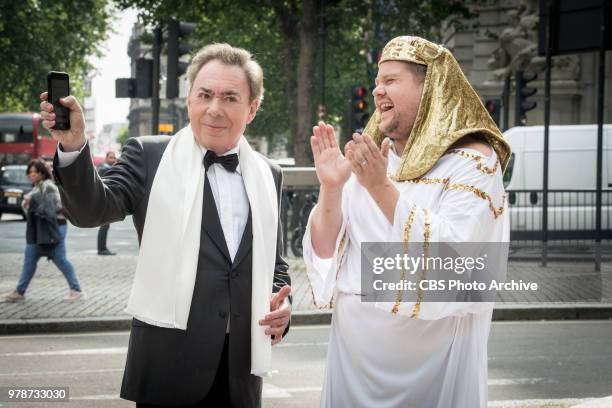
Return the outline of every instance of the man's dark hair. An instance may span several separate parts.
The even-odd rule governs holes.
[[[108,158],[111,154],[114,155],[116,154],[112,151],[109,151],[107,152],[105,157]]]

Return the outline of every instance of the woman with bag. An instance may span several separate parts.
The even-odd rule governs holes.
[[[70,291],[65,299],[72,301],[80,299],[83,295],[73,266],[66,257],[65,241],[67,230],[67,223],[65,218],[61,213],[62,206],[58,189],[53,182],[48,166],[40,159],[33,159],[28,165],[26,172],[27,176],[34,186],[31,192],[25,196],[22,204],[24,211],[27,215],[26,245],[24,263],[16,289],[4,298],[9,302],[25,301],[25,293],[30,282],[35,273],[39,258],[44,256],[53,261],[64,275],[68,283]]]

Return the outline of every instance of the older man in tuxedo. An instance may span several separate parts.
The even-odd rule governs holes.
[[[263,97],[263,73],[248,51],[223,44],[213,44],[203,48],[195,55],[187,72],[189,83],[187,105],[190,124],[172,137],[146,136],[127,140],[117,164],[100,179],[93,167],[84,134],[84,122],[81,107],[71,95],[60,102],[70,110],[71,130],[53,131],[55,115],[45,92],[41,96],[41,113],[43,124],[59,142],[54,167],[67,215],[76,226],[92,227],[122,219],[132,214],[140,244],[140,252],[132,290],[126,311],[134,317],[120,397],[138,402],[137,407],[171,406],[198,407],[259,407],[261,403],[262,377],[270,372],[271,346],[279,342],[288,329],[290,317],[288,265],[280,256],[282,238],[278,212],[282,179],[281,169],[251,149],[242,133],[255,116]]]

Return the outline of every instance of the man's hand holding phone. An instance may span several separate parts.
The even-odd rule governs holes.
[[[82,109],[74,96],[68,96],[57,99],[59,103],[68,110],[69,121],[68,122],[68,128],[64,130],[54,129],[56,128],[67,127],[65,126],[56,126],[56,114],[54,111],[54,106],[49,100],[49,91],[40,94],[41,103],[40,106],[41,110],[40,114],[42,119],[42,124],[45,129],[49,130],[54,139],[58,141],[61,145],[62,150],[67,152],[79,150],[86,143],[85,132],[85,122]]]

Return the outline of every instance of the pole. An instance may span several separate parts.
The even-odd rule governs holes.
[[[542,252],[542,266],[546,267],[547,263],[548,239],[548,206],[549,174],[549,135],[551,99],[550,97],[551,89],[551,66],[552,48],[553,26],[553,1],[548,0],[547,5],[548,10],[547,29],[546,64],[545,82],[544,130],[543,163],[543,190],[542,213],[542,241],[543,245]]]
[[[326,40],[325,13],[325,0],[320,0],[319,31],[319,36],[320,44],[319,48],[320,54],[320,72],[319,76],[320,78],[320,92],[319,115],[319,120],[323,120],[325,116],[325,66],[326,62],[325,58]]]
[[[601,269],[601,241],[602,233],[601,229],[602,213],[602,169],[603,131],[604,109],[605,66],[605,52],[606,28],[605,24],[606,8],[606,1],[602,1],[602,9],[600,25],[600,39],[599,60],[598,81],[597,104],[597,157],[596,190],[596,261],[595,269],[598,273]]]
[[[154,30],[153,57],[152,88],[151,111],[151,135],[157,135],[159,132],[159,111],[160,107],[159,90],[160,64],[160,60],[162,40],[162,34],[161,29],[158,25]]]
[[[521,105],[521,90],[523,86],[523,81],[522,83],[524,71],[521,69],[515,71],[515,122],[515,126],[524,126],[524,124],[521,112],[522,112]]]
[[[502,97],[503,103],[503,117],[502,132],[508,130],[509,124],[509,110],[510,88],[510,77],[511,75],[509,71],[504,80],[504,84]]]

